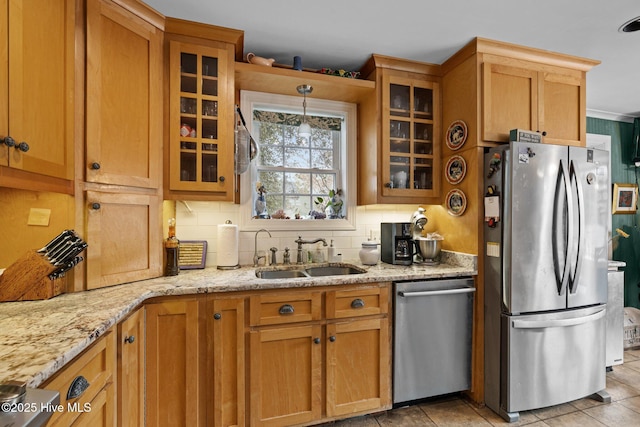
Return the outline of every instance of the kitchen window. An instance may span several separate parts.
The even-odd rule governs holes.
[[[241,91],[241,108],[250,132],[258,146],[258,154],[240,180],[241,196],[241,228],[248,231],[263,228],[271,230],[334,230],[355,229],[356,169],[355,149],[356,141],[356,104],[316,99],[307,97],[307,120],[312,129],[310,138],[301,138],[298,134],[298,127],[303,118],[302,96],[288,96],[246,91]]]

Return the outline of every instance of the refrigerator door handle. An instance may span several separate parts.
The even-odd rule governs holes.
[[[576,248],[574,262],[575,268],[570,276],[569,287],[570,293],[576,293],[579,282],[579,277],[582,266],[582,261],[584,256],[585,224],[584,225],[585,217],[584,194],[582,184],[578,178],[573,160],[572,159],[570,167],[570,176],[572,187],[573,188],[575,184],[575,198],[573,193],[572,196],[572,201],[577,205],[578,225],[577,223],[578,233],[578,239],[573,244]]]
[[[561,190],[563,187],[565,196],[568,199],[571,189],[569,179],[564,163],[561,159],[560,162],[554,198],[554,208],[552,232],[553,258],[556,280],[559,296],[565,293],[569,279],[570,262],[569,245],[573,236],[573,230],[570,221],[567,228],[567,233],[564,233],[563,224],[557,224],[564,216],[561,211],[565,206],[562,202],[562,195]],[[569,219],[573,214],[573,205],[570,203],[566,203]],[[564,251],[560,254],[559,240],[562,240]],[[564,262],[561,266],[561,258]]]
[[[586,316],[566,319],[544,320],[512,320],[512,327],[515,329],[538,329],[556,327],[563,327],[574,326],[594,321],[599,319],[605,316],[607,310],[603,309],[602,310],[593,314]]]

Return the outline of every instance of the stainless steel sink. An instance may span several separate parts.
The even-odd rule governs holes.
[[[265,270],[261,271],[256,271],[256,277],[264,279],[281,279],[286,278],[309,277],[303,270]]]
[[[271,268],[267,267],[263,269],[257,269],[255,273],[257,278],[268,279],[279,279],[305,277],[317,277],[341,275],[360,274],[367,271],[354,265],[343,264],[335,265],[327,265],[309,266],[303,269],[291,269],[291,267],[286,267],[281,269],[277,268]]]
[[[366,270],[353,266],[319,266],[315,267],[309,267],[305,270],[309,276],[315,277],[320,276],[345,275],[356,274],[360,274],[365,272]]]

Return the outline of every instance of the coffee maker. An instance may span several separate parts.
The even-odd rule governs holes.
[[[412,224],[409,222],[404,222],[400,223],[381,223],[381,260],[386,263],[400,265],[411,265],[413,261],[413,257],[415,253],[414,248],[415,245],[412,236]]]

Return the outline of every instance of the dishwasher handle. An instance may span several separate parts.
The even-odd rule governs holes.
[[[419,291],[411,292],[399,291],[398,295],[402,297],[412,297],[427,296],[450,295],[456,294],[473,293],[477,289],[469,287],[470,288],[461,288],[441,290],[431,291]]]

